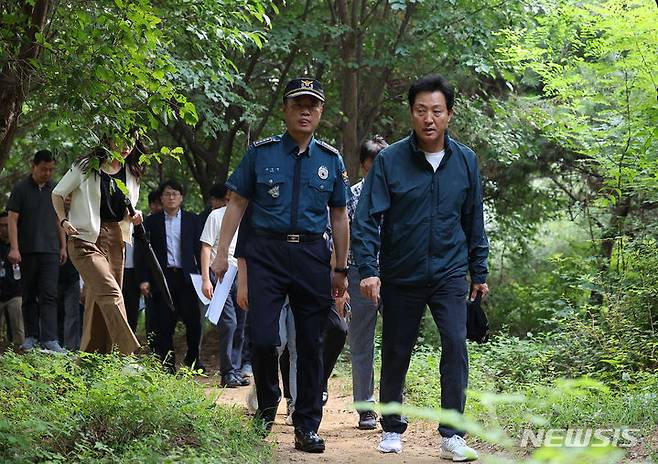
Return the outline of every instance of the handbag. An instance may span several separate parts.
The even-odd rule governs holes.
[[[482,302],[482,296],[479,292],[474,301],[467,301],[467,339],[479,343],[484,343],[488,341],[488,334],[489,326],[488,319],[481,304]]]

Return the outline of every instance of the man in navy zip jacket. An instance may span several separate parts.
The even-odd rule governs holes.
[[[413,130],[410,135],[380,152],[365,181],[352,228],[352,248],[361,278],[360,287],[363,294],[377,304],[381,296],[383,311],[382,357],[380,403],[402,402],[405,378],[424,309],[428,305],[441,335],[442,352],[440,364],[442,408],[464,412],[468,372],[468,357],[466,343],[466,303],[468,288],[466,277],[470,275],[472,300],[479,293],[486,297],[488,243],[484,228],[482,190],[476,157],[473,151],[448,136],[447,127],[453,113],[454,89],[442,76],[429,75],[411,85],[408,96]],[[441,454],[445,458],[461,461],[476,459],[478,454],[465,444],[462,432],[443,423],[438,429],[442,437]],[[382,452],[401,452],[401,435],[406,430],[407,420],[399,415],[384,415],[381,421],[384,432],[378,448]]]

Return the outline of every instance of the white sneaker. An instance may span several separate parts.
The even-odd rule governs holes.
[[[383,453],[400,453],[402,450],[402,434],[394,432],[389,432],[383,431],[381,439],[377,449]]]
[[[441,457],[445,459],[450,459],[454,462],[461,462],[477,460],[479,457],[476,451],[468,446],[463,438],[458,435],[454,435],[449,438],[442,438],[441,451]]]

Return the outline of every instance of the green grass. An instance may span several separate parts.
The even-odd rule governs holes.
[[[584,377],[577,379],[563,379],[547,373],[547,368],[541,364],[542,351],[538,347],[524,341],[512,339],[497,343],[478,346],[470,344],[470,390],[465,413],[483,425],[499,425],[511,435],[516,435],[522,428],[538,426],[555,428],[580,427],[628,427],[640,429],[646,434],[652,432],[658,423],[658,376],[649,373],[622,389],[609,387],[598,381]],[[440,407],[440,389],[438,365],[441,351],[422,346],[413,356],[406,382],[406,397],[408,402],[416,406],[435,408]]]
[[[249,425],[243,414],[235,409],[215,405],[204,393],[203,388],[185,373],[174,376],[164,373],[153,359],[141,359],[136,371],[137,360],[117,355],[106,356],[82,354],[76,359],[32,354],[21,356],[8,352],[0,356],[0,402],[3,406],[0,415],[0,462],[14,463],[31,462],[228,462],[257,463],[271,461],[272,450]]]
[[[574,429],[633,429],[633,437],[649,438],[658,434],[658,375],[653,372],[620,373],[617,380],[608,382],[584,376],[568,379],[571,372],[580,372],[572,365],[561,365],[545,339],[535,337],[523,340],[508,336],[499,336],[485,345],[469,344],[469,389],[464,418],[460,418],[439,412],[441,395],[439,370],[440,350],[423,343],[418,344],[412,357],[406,380],[405,402],[408,406],[400,409],[412,419],[416,417],[438,422],[439,418],[455,420],[454,425],[470,432],[479,438],[479,444],[486,442],[495,445],[494,449],[518,455],[511,462],[547,462],[562,463],[585,462],[619,462],[625,455],[625,450],[610,448],[517,448],[523,430]],[[658,448],[653,449],[647,441],[634,451],[658,464]],[[341,365],[337,372],[339,376],[350,377],[349,366]],[[490,456],[484,462],[510,462]],[[376,359],[376,372],[381,367]]]

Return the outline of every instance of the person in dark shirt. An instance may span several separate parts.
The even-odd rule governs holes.
[[[2,326],[2,321],[6,318],[9,332],[11,336],[15,350],[18,350],[25,340],[23,319],[21,307],[22,301],[22,288],[20,275],[20,271],[14,272],[14,267],[8,259],[9,250],[8,219],[8,213],[4,210],[0,215],[0,326]]]
[[[33,157],[31,174],[17,184],[13,189],[7,205],[9,222],[9,234],[10,248],[8,259],[14,266],[19,266],[23,282],[22,307],[26,337],[22,350],[31,351],[38,340],[44,350],[60,354],[65,352],[57,340],[57,285],[59,265],[65,261],[67,256],[65,237],[59,225],[50,199],[54,184],[51,180],[55,167],[55,159],[49,150],[40,150]]]

